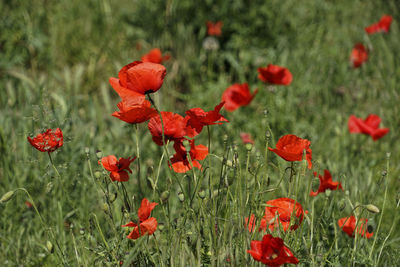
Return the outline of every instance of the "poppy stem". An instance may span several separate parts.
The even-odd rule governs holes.
[[[139,197],[140,199],[144,197],[142,197],[143,189],[142,191],[141,176],[141,170],[140,165],[141,167],[140,161],[140,157],[139,140],[139,128],[138,124],[134,124],[135,128],[136,146],[137,162],[138,170],[138,181],[139,193]]]

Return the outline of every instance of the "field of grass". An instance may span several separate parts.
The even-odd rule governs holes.
[[[281,237],[300,262],[298,266],[400,266],[399,202],[400,198],[400,147],[396,142],[400,136],[400,57],[400,6],[398,1],[350,1],[242,0],[194,1],[188,0],[126,1],[97,0],[77,1],[20,0],[0,2],[0,180],[0,196],[19,188],[10,200],[0,204],[0,266],[117,266],[121,263],[125,266],[262,266],[247,253],[251,240],[261,240],[265,232],[249,232],[244,225],[246,217],[253,213],[258,220],[263,216],[266,201],[283,197],[295,198],[308,212],[297,231],[274,231],[273,235]],[[203,170],[196,169],[185,174],[175,173],[168,167],[166,150],[154,143],[146,123],[130,125],[110,115],[117,110],[118,96],[108,82],[123,66],[140,58],[155,46],[172,56],[164,64],[167,70],[162,88],[152,96],[159,110],[182,114],[196,106],[208,111],[218,104],[225,89],[234,83],[248,83],[252,91],[259,89],[251,104],[230,112],[220,111],[230,122],[205,128],[195,142],[210,147],[210,155],[202,161]],[[306,168],[305,162],[287,162],[265,148],[275,146],[280,137],[291,133],[311,141],[313,169]],[[150,214],[158,220],[156,233],[133,240],[126,238],[129,230],[120,226],[137,220],[137,211],[143,198],[159,203]],[[376,141],[366,135],[349,133],[347,122],[351,114],[363,118],[375,113],[382,118],[381,126],[391,129],[387,135]],[[97,161],[112,153],[118,157],[141,156],[130,165],[133,171],[126,183],[110,182],[108,173]],[[35,150],[26,139],[48,128],[62,128],[65,144],[51,154],[53,165],[47,154]],[[293,82],[288,86],[266,85],[258,79],[257,69],[270,63],[287,67],[293,75]],[[374,234],[372,238],[350,237],[341,230],[336,221],[351,215],[368,219],[368,227]],[[318,179],[313,178],[313,171],[322,174],[325,168],[331,171],[334,180],[342,183],[343,189],[309,197],[310,188],[318,188]],[[207,33],[206,21],[223,21],[222,36],[218,37],[219,50],[208,50],[203,46]],[[348,58],[355,43],[363,43],[369,50],[369,60],[359,68],[352,68]],[[380,19],[385,13],[394,17],[389,33],[366,34],[364,28]],[[241,132],[250,132],[255,142],[253,146],[244,145],[239,136]],[[369,203],[381,210],[374,214],[365,208]],[[174,152],[171,143],[167,148],[171,156]]]

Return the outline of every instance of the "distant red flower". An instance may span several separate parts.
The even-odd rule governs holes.
[[[258,77],[261,81],[273,84],[280,85],[289,85],[292,81],[293,78],[291,73],[287,68],[278,66],[276,65],[270,64],[266,67],[258,68],[258,73],[259,73]]]
[[[240,106],[244,106],[249,105],[252,100],[256,94],[258,90],[257,88],[252,95],[250,91],[247,83],[240,84],[236,83],[227,88],[224,92],[222,96],[222,101],[226,102],[224,108],[228,111],[233,111],[240,107]]]
[[[312,151],[310,147],[311,142],[309,140],[300,138],[295,135],[288,134],[284,136],[279,139],[276,145],[275,149],[268,147],[269,150],[275,153],[287,161],[301,161],[303,156],[303,151],[306,150],[306,159],[308,162],[308,168],[311,169],[312,167]]]
[[[133,173],[129,166],[131,162],[132,162],[137,158],[135,157],[131,159],[129,156],[127,159],[121,157],[118,161],[114,155],[108,155],[110,156],[104,157],[97,163],[104,165],[102,166],[108,171],[110,171],[110,177],[112,181],[115,181],[124,182],[129,180],[129,176],[127,172]]]
[[[242,139],[243,144],[249,144],[247,143],[254,144],[254,141],[249,133],[241,132],[240,135],[241,141]]]
[[[133,227],[133,229],[129,235],[128,234],[127,238],[132,239],[136,239],[146,234],[151,235],[155,232],[157,228],[157,223],[158,225],[156,218],[152,217],[150,217],[151,212],[158,203],[152,202],[154,203],[150,203],[146,198],[144,198],[141,203],[141,205],[139,209],[138,208],[139,225],[133,222],[132,221],[125,225],[122,225],[122,227]]]
[[[165,140],[175,141],[181,139],[187,135],[187,127],[186,129],[187,120],[180,115],[172,112],[161,112],[162,119],[164,124],[161,124],[160,116],[156,116],[150,119],[148,124],[148,128],[152,136],[153,141],[158,145],[161,146],[163,145],[162,134],[162,125],[164,128],[164,134]]]
[[[174,148],[176,152],[173,156],[170,161],[171,161],[172,168],[175,172],[180,173],[184,173],[192,169],[192,167],[187,157],[187,152],[184,146],[181,141],[176,141],[174,144]],[[208,154],[208,148],[201,144],[196,146],[193,139],[189,141],[190,147],[189,155],[192,162],[193,167],[201,169],[201,164],[197,161],[204,160]]]
[[[44,133],[40,133],[33,138],[29,137],[27,137],[28,140],[30,144],[38,150],[42,152],[47,152],[49,153],[54,151],[63,145],[63,134],[60,128],[58,128],[54,130],[52,129],[47,129]]]
[[[138,96],[134,96],[134,94],[131,94],[131,97],[123,99],[120,103],[116,104],[120,110],[113,113],[112,116],[116,117],[125,122],[133,124],[140,123],[144,122],[157,115],[157,111],[153,108],[151,108],[151,103],[145,99],[145,96],[137,93],[134,93]]]
[[[222,29],[223,23],[224,22],[220,21],[214,23],[209,21],[207,21],[207,31],[208,35],[213,36],[221,36],[222,32],[221,27]]]
[[[320,182],[319,188],[318,188],[317,192],[313,192],[313,191],[310,192],[310,196],[316,196],[320,193],[322,193],[326,191],[327,189],[334,190],[339,189],[343,189],[341,183],[339,182],[333,182],[332,179],[331,173],[327,170],[325,168],[324,172],[324,176],[318,175]],[[315,173],[314,171],[314,177],[318,176],[317,175],[316,171]]]
[[[110,78],[109,82],[113,88],[120,96],[123,99],[130,96],[130,92],[135,92],[140,94],[144,94],[153,93],[160,89],[163,83],[166,74],[166,70],[164,66],[159,64],[148,62],[135,61],[123,67],[120,71],[118,75],[119,79],[114,78]]]
[[[380,32],[385,32],[386,34],[389,30],[393,19],[392,20],[392,16],[388,15],[385,15],[381,17],[380,21],[369,26],[365,28],[365,30],[368,34],[372,34]]]
[[[254,231],[256,226],[256,218],[254,214],[251,214],[250,218],[246,217],[245,220],[245,226],[248,230],[250,233]]]
[[[246,251],[253,257],[254,260],[259,261],[268,266],[275,267],[280,266],[284,264],[298,264],[299,260],[295,257],[290,249],[284,245],[284,241],[278,237],[274,237],[269,234],[263,236],[262,241],[254,240],[251,241],[251,250]]]
[[[381,138],[389,132],[389,128],[379,128],[379,125],[381,121],[381,119],[378,115],[372,114],[370,114],[365,120],[358,118],[353,115],[350,116],[348,122],[349,133],[361,133],[369,135],[373,138],[374,142],[375,141]]]
[[[204,126],[208,125],[221,124],[225,122],[230,122],[219,113],[224,104],[224,102],[219,103],[213,110],[206,112],[200,108],[193,108],[187,111],[186,112],[187,116],[188,136],[192,138],[201,132]]]
[[[357,231],[358,234],[368,239],[372,237],[373,233],[368,232],[367,227],[368,219],[363,218],[362,217],[358,223],[358,226],[356,220],[357,219],[353,216],[349,216],[351,217],[345,217],[338,220],[338,224],[341,229],[350,237],[354,237],[354,233],[356,226],[357,224]]]
[[[27,201],[25,201],[25,203],[23,204],[25,204],[27,208],[31,208],[33,206],[31,202]]]
[[[354,68],[356,68],[360,67],[363,63],[367,61],[368,57],[368,52],[364,45],[359,43],[360,44],[356,44],[353,49],[351,55],[350,60]]]
[[[279,228],[279,224],[282,225],[284,231],[286,232],[289,228],[289,225],[291,230],[296,230],[302,222],[304,217],[304,211],[300,203],[292,199],[288,198],[277,198],[279,199],[270,200],[265,203],[268,205],[265,209],[265,213],[260,223],[260,230],[264,230],[268,227],[270,231],[274,231],[274,229]],[[290,226],[292,214],[294,217],[294,224]]]
[[[162,56],[162,53],[160,49],[158,48],[153,48],[155,49],[151,49],[148,54],[143,55],[141,59],[143,63],[144,62],[150,62],[160,64],[164,61],[168,60],[170,57],[170,55],[166,55]]]

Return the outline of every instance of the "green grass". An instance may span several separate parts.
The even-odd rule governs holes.
[[[34,209],[23,205],[30,198],[22,191],[17,191],[13,199],[0,205],[0,266],[53,266],[60,264],[75,266],[115,266],[118,259],[134,266],[252,266],[257,264],[246,251],[250,248],[250,240],[261,239],[262,233],[248,234],[243,225],[243,219],[253,212],[260,218],[267,200],[288,196],[289,174],[284,169],[291,165],[270,152],[265,160],[266,140],[271,148],[284,134],[294,134],[312,141],[313,170],[304,169],[302,161],[295,164],[296,198],[309,213],[298,230],[281,236],[299,259],[302,266],[396,266],[400,264],[399,208],[400,151],[397,144],[400,121],[399,90],[397,86],[400,81],[399,12],[397,1],[250,1],[192,1],[117,1],[101,0],[79,1],[1,1],[0,8],[5,15],[0,18],[0,195],[17,188],[25,188],[31,195],[45,223],[44,227]],[[219,102],[223,91],[234,82],[248,82],[252,90],[259,87],[259,92],[251,104],[232,113],[222,111],[230,123],[211,127],[212,156],[203,161],[205,172],[196,171],[196,178],[201,180],[199,191],[205,191],[205,198],[179,200],[177,179],[181,180],[187,195],[193,192],[193,172],[176,175],[169,170],[165,157],[156,173],[164,150],[153,143],[146,124],[139,125],[140,175],[135,161],[133,174],[125,185],[133,206],[130,212],[125,211],[120,187],[108,186],[112,193],[117,192],[117,198],[105,212],[106,199],[93,180],[103,183],[108,175],[97,162],[99,149],[103,156],[113,154],[124,157],[136,155],[135,128],[109,115],[116,110],[118,98],[108,83],[109,77],[115,77],[122,66],[137,59],[153,47],[159,47],[173,56],[166,64],[167,72],[163,87],[153,96],[160,109],[183,114],[188,108],[199,107],[209,111]],[[130,241],[121,225],[134,218],[143,196],[160,204],[151,213],[161,224],[153,236]],[[355,204],[373,204],[380,209],[379,215],[362,211],[375,233],[372,239],[351,239],[337,227],[337,219],[350,215]],[[390,134],[375,142],[368,136],[348,134],[347,119],[352,114],[364,118],[371,112],[383,117],[383,126],[390,128]],[[52,154],[59,178],[46,155],[32,148],[25,138],[44,129],[58,127],[64,131],[64,146]],[[257,68],[269,63],[285,66],[294,74],[293,82],[289,87],[266,86],[257,79]],[[308,188],[318,186],[312,179],[312,171],[322,172],[329,168],[335,180],[341,181],[345,190],[310,198]],[[224,22],[219,51],[207,51],[202,48],[207,20]],[[369,61],[359,69],[351,69],[349,59],[351,50],[356,42],[363,42],[370,50]],[[392,14],[394,21],[388,34],[365,35],[364,27],[378,20],[384,14]],[[251,133],[255,140],[255,146],[248,152],[238,136],[242,130]],[[195,143],[207,145],[208,136],[205,128]],[[166,190],[171,195],[161,204],[160,196]],[[48,240],[55,247],[52,254],[46,246]],[[228,167],[223,158],[236,164]],[[265,134],[269,128],[272,137],[266,139]],[[156,189],[150,184],[158,179]],[[135,49],[138,42],[143,50]],[[386,187],[387,197],[383,207]]]

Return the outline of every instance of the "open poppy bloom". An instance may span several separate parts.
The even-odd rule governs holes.
[[[133,173],[129,166],[136,158],[136,157],[132,158],[132,160],[129,156],[127,159],[121,157],[118,161],[114,155],[110,155],[106,157],[104,157],[97,163],[102,164],[102,166],[108,171],[110,171],[110,177],[112,181],[115,181],[124,182],[129,180],[129,176],[127,172]]]
[[[60,128],[58,128],[54,130],[52,129],[47,129],[44,133],[40,133],[33,138],[32,138],[28,136],[27,138],[30,144],[38,150],[42,152],[47,152],[49,153],[54,151],[63,145],[63,134]]]
[[[225,122],[230,122],[219,113],[224,104],[224,102],[219,103],[213,110],[206,112],[200,108],[193,108],[187,111],[186,110],[187,117],[187,121],[188,131],[187,135],[191,138],[199,134],[202,130],[204,126],[208,125],[221,124]]]
[[[350,58],[350,60],[354,68],[356,68],[360,67],[363,63],[367,61],[368,57],[368,52],[364,45],[359,43],[360,44],[356,44],[353,49]]]
[[[293,78],[291,73],[287,68],[276,65],[270,64],[269,64],[265,67],[258,68],[258,73],[259,73],[258,77],[261,81],[277,85],[289,85],[292,81]]]
[[[140,123],[144,122],[157,115],[157,111],[153,108],[151,108],[151,103],[145,99],[145,96],[137,93],[131,95],[131,97],[125,98],[119,103],[117,105],[120,110],[113,113],[112,116],[116,117],[125,122],[133,124]]]
[[[270,231],[274,231],[274,229],[279,229],[280,225],[282,225],[283,231],[287,231],[290,227],[291,230],[296,230],[302,222],[304,218],[304,211],[301,204],[292,199],[288,198],[277,198],[279,199],[270,200],[265,203],[268,205],[265,209],[265,213],[261,221],[259,231],[264,230],[268,227]]]
[[[256,94],[258,90],[257,88],[252,95],[250,91],[247,83],[240,84],[236,83],[227,88],[224,92],[222,96],[222,101],[226,102],[224,107],[228,111],[233,111],[240,107],[240,106],[244,106],[249,105],[252,100]]]
[[[162,53],[160,49],[159,48],[155,48],[153,49],[152,49],[146,54],[142,56],[141,61],[144,62],[150,62],[160,64],[164,61],[168,60],[170,57],[170,55],[166,55],[162,56]]]
[[[144,94],[153,93],[159,90],[163,84],[164,78],[166,74],[166,68],[162,65],[150,62],[135,61],[123,67],[120,71],[118,75],[120,79],[114,78],[110,78],[109,81],[114,90],[119,94],[122,99],[130,96],[130,92],[135,92],[140,94]]]
[[[299,261],[294,255],[289,248],[285,246],[283,240],[278,237],[274,237],[269,234],[263,236],[262,241],[256,240],[252,240],[250,245],[252,249],[247,251],[253,258],[254,260],[259,261],[268,266],[275,267],[280,266],[284,264],[298,264]]]
[[[279,139],[276,145],[275,149],[268,147],[268,149],[287,161],[301,161],[303,156],[303,151],[306,150],[306,159],[308,163],[308,168],[311,169],[312,167],[312,151],[310,147],[311,142],[307,139],[303,139],[294,135],[289,134],[284,136]]]
[[[379,125],[381,121],[381,119],[378,115],[372,114],[370,114],[365,120],[358,118],[353,115],[350,116],[348,122],[349,133],[361,133],[369,135],[373,138],[374,142],[375,141],[381,138],[389,132],[389,128],[379,128]]]
[[[351,216],[349,217],[345,217],[338,220],[338,224],[341,229],[350,237],[354,237],[354,233],[356,226],[357,225],[357,233],[362,236],[367,238],[368,239],[372,237],[373,233],[368,232],[367,227],[368,219],[362,218],[359,220],[358,225],[357,224],[355,216]]]
[[[368,34],[372,34],[380,32],[385,32],[386,34],[389,30],[393,19],[392,16],[388,15],[383,15],[379,21],[379,22],[373,24],[365,28],[365,30]]]
[[[221,27],[222,29],[223,23],[224,22],[220,21],[214,23],[210,21],[207,21],[207,31],[208,35],[213,36],[221,36],[222,32]]]
[[[188,155],[184,145],[183,146],[182,141],[176,141],[174,144],[174,148],[176,152],[170,160],[173,170],[178,173],[184,173],[192,169],[192,166],[197,168],[201,170],[201,165],[198,160],[204,160],[208,154],[208,148],[201,144],[196,146],[193,139],[189,141],[190,147],[189,155],[192,162],[192,165],[190,163],[187,157]]]
[[[187,130],[186,126],[187,120],[180,115],[172,112],[161,112],[162,119],[164,124],[161,124],[160,116],[156,116],[150,119],[148,124],[148,128],[152,136],[152,140],[158,145],[161,146],[163,145],[162,134],[162,130],[163,130],[162,126],[164,126],[164,134],[165,140],[176,141],[181,139],[187,134]]]
[[[327,171],[325,168],[324,172],[324,176],[318,175],[320,182],[319,188],[318,188],[317,192],[313,192],[313,191],[310,192],[310,196],[316,196],[320,193],[322,193],[326,191],[327,189],[334,190],[338,189],[338,188],[343,190],[342,186],[340,182],[334,182],[333,183],[331,174],[328,169]],[[314,177],[318,176],[317,175],[316,171],[315,173],[314,171]]]
[[[154,203],[150,203],[145,197],[141,202],[141,206],[138,210],[139,224],[137,224],[133,222],[132,221],[125,225],[122,225],[122,227],[133,227],[133,229],[127,237],[127,238],[132,239],[136,239],[144,235],[151,235],[156,231],[157,227],[157,221],[154,217],[150,217],[151,212],[158,203],[152,202]]]
[[[254,144],[254,141],[249,133],[241,132],[240,135],[241,141],[242,139],[243,144]]]

